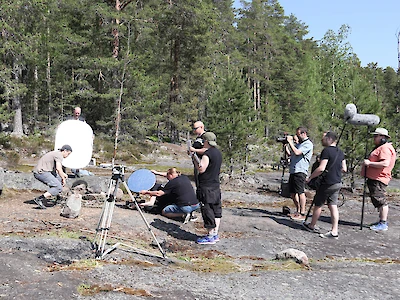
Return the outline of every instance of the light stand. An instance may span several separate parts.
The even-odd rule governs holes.
[[[102,259],[109,253],[113,251],[120,246],[124,246],[132,249],[138,252],[154,256],[154,254],[147,253],[144,251],[136,249],[129,245],[122,243],[118,242],[108,249],[105,249],[107,236],[110,229],[115,203],[116,195],[120,184],[122,183],[129,195],[132,201],[135,205],[137,210],[140,214],[142,218],[158,247],[162,255],[162,258],[166,259],[166,255],[164,251],[155,236],[150,226],[145,218],[141,209],[136,200],[125,181],[124,168],[123,166],[115,166],[112,170],[112,176],[110,181],[108,193],[108,197],[104,203],[99,221],[96,230],[96,234],[94,242],[96,249],[96,258]]]

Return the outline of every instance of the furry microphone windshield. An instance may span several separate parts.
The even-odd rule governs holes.
[[[379,124],[380,120],[379,116],[371,114],[359,114],[358,115],[356,106],[353,104],[348,104],[345,109],[344,116],[346,122],[353,125],[361,125],[374,126]]]

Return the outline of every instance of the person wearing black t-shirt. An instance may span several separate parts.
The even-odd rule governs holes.
[[[219,241],[218,232],[222,215],[221,193],[219,175],[222,162],[222,154],[217,148],[216,137],[214,133],[210,132],[203,133],[204,148],[207,150],[203,154],[200,163],[195,162],[195,166],[199,172],[199,185],[196,192],[201,205],[201,210],[204,223],[204,227],[208,230],[208,234],[196,240],[198,244],[214,244]]]
[[[193,143],[192,147],[190,148],[190,152],[193,152],[197,154],[199,158],[200,158],[207,149],[205,147],[204,149],[203,135],[206,131],[205,130],[205,126],[203,122],[201,121],[196,121],[193,126],[193,130],[196,135],[197,135],[196,139]]]
[[[320,156],[320,164],[310,176],[307,180],[307,184],[312,179],[320,175],[324,172],[324,178],[321,185],[317,190],[314,199],[314,206],[311,223],[308,224],[304,223],[303,226],[309,231],[319,233],[315,226],[320,216],[322,210],[322,206],[327,202],[331,217],[331,231],[324,234],[320,233],[320,237],[338,239],[338,231],[339,213],[337,203],[340,190],[342,186],[341,177],[342,179],[342,172],[347,172],[347,168],[344,153],[336,145],[337,137],[334,132],[327,132],[323,134],[322,141],[322,145],[325,147]]]
[[[193,155],[195,154],[200,160],[203,154],[207,149],[204,146],[203,135],[206,133],[204,123],[201,121],[196,121],[193,126],[193,130],[194,132],[197,136],[195,140],[191,146],[188,150],[188,154],[192,157],[192,161],[195,159]],[[196,188],[199,186],[198,178],[199,174],[197,169],[194,165],[194,176]]]
[[[157,200],[157,203],[166,206],[162,208],[161,214],[169,218],[177,218],[190,216],[192,212],[200,207],[190,180],[187,176],[181,174],[174,168],[170,168],[166,173],[152,170],[153,174],[164,176],[169,180],[165,186],[159,190],[152,191],[150,190],[143,190],[139,193],[146,195],[146,194],[151,196],[150,201],[139,204],[142,206],[153,206]]]

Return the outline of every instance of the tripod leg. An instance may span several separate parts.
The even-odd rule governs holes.
[[[112,187],[115,186],[116,183],[114,179],[111,179],[111,180],[108,187],[107,198],[103,205],[102,212],[96,229],[98,232],[101,228],[105,228],[105,224],[106,216],[108,215],[109,207],[109,200],[111,199],[111,195]],[[96,236],[97,238],[97,235]]]
[[[102,247],[103,235],[104,234],[103,230],[105,227],[105,216],[107,212],[108,208],[108,205],[106,201],[103,205],[102,212],[102,213],[100,216],[98,224],[96,228],[96,235],[94,240],[94,244],[96,249],[96,258],[100,256],[101,248]]]
[[[314,204],[314,201],[315,197],[314,197],[310,206],[307,213],[304,221],[303,222],[303,223],[307,223],[306,222],[311,212],[311,210]]]
[[[153,238],[153,239],[156,243],[164,259],[166,256],[166,255],[164,251],[158,241],[154,234],[143,213],[135,198],[134,197],[131,192],[125,181],[123,181],[123,184],[129,195],[131,199],[135,205],[137,210],[140,214],[142,218]]]
[[[96,230],[97,231],[95,239],[97,246],[96,254],[96,258],[103,257],[104,252],[106,243],[106,240],[111,224],[113,212],[115,205],[115,199],[119,184],[119,179],[112,179],[110,183],[108,194],[109,195],[104,204],[103,207],[102,213],[99,220],[98,226]],[[111,193],[111,189],[113,185],[114,187],[113,195]]]

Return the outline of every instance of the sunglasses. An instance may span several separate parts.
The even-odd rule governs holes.
[[[201,127],[194,127],[193,130],[196,130]]]

